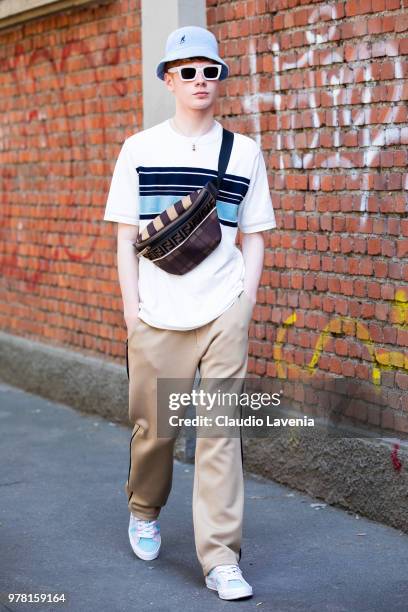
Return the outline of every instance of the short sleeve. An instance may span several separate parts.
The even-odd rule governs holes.
[[[259,146],[256,144],[256,153],[252,169],[249,186],[244,198],[239,205],[238,216],[238,227],[244,233],[251,233],[276,228],[276,223],[275,216],[270,193],[266,168],[262,152]]]
[[[139,225],[139,180],[137,171],[134,163],[132,162],[128,148],[129,145],[128,140],[125,140],[119,153],[114,169],[107,200],[104,217],[104,221],[112,221],[135,225]]]

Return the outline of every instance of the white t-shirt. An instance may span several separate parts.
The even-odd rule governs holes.
[[[245,270],[242,252],[235,244],[238,227],[244,234],[275,228],[276,222],[270,195],[264,158],[258,144],[248,136],[234,132],[234,141],[230,159],[217,200],[217,210],[222,232],[222,241],[199,265],[184,275],[173,275],[161,269],[143,256],[139,258],[139,317],[148,324],[163,329],[184,330],[197,328],[213,320],[230,307],[242,290]],[[185,195],[203,186],[217,174],[218,159],[222,137],[222,125],[216,120],[210,131],[198,138],[184,136],[174,130],[169,119],[150,128],[133,134],[124,141],[115,165],[103,220],[138,225],[140,231],[157,215]],[[196,151],[192,150],[192,142],[196,142]]]

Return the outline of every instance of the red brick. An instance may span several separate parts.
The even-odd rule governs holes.
[[[381,240],[379,239],[373,238],[369,238],[367,241],[367,246],[368,254],[371,255],[380,254],[381,252]]]

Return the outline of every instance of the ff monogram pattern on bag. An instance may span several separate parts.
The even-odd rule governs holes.
[[[145,254],[145,257],[151,260],[159,259],[184,242],[195,229],[209,214],[215,206],[215,202],[214,198],[210,196],[205,204],[195,212],[187,222],[181,227],[175,230],[175,233],[170,236],[161,244],[154,248],[148,248]]]

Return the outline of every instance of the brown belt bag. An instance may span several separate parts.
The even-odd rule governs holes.
[[[138,257],[143,256],[168,273],[182,275],[190,271],[202,262],[221,242],[222,233],[216,207],[216,201],[219,189],[228,164],[233,144],[234,133],[224,128],[218,163],[217,177],[207,182],[205,186],[188,194],[152,219],[139,234],[134,244]]]

